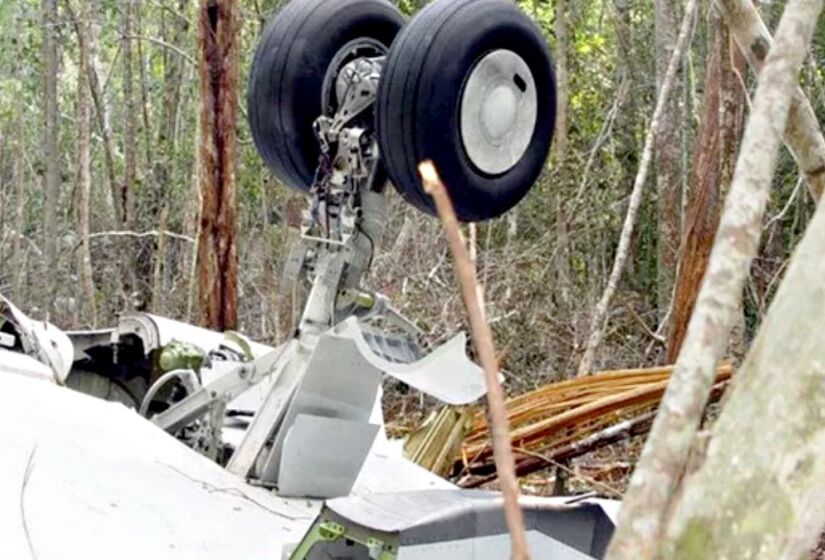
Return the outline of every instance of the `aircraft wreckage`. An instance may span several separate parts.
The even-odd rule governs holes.
[[[381,405],[381,381],[386,375],[449,404],[467,404],[486,392],[480,369],[467,358],[464,334],[429,352],[419,345],[416,325],[395,311],[384,296],[361,289],[385,220],[383,187],[388,177],[409,203],[430,214],[434,211],[414,172],[416,162],[432,158],[447,182],[460,219],[481,221],[504,213],[525,195],[543,167],[552,137],[555,93],[547,44],[530,20],[505,0],[436,0],[408,22],[384,0],[293,0],[277,12],[265,30],[251,69],[248,106],[252,134],[263,159],[288,186],[306,192],[310,202],[298,244],[285,265],[284,275],[307,283],[310,290],[293,338],[275,349],[233,333],[217,333],[141,312],[122,315],[113,329],[65,333],[47,323],[31,320],[6,299],[0,299],[0,477],[0,558],[49,560],[130,559],[485,559],[506,557],[510,546],[499,493],[460,489],[402,457],[400,446],[386,438]],[[602,557],[612,532],[616,501],[522,497],[528,540],[535,558],[566,560]]]

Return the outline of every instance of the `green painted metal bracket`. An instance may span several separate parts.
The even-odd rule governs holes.
[[[326,542],[336,542],[344,537],[367,548],[371,559],[378,560],[395,560],[396,556],[391,547],[381,540],[376,538],[359,539],[347,534],[346,529],[343,525],[329,521],[322,521],[314,524],[310,530],[290,556],[288,560],[305,560],[314,546],[319,543]]]

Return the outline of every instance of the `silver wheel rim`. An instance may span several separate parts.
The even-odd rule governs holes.
[[[538,102],[534,78],[525,61],[513,51],[501,49],[490,52],[477,62],[466,81],[461,96],[460,129],[463,146],[468,157],[474,165],[484,173],[499,175],[507,172],[519,162],[528,149],[536,127]]]

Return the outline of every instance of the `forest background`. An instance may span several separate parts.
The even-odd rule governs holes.
[[[108,326],[124,310],[139,309],[191,322],[199,321],[196,255],[200,206],[197,0],[18,0],[0,4],[0,197],[0,291],[33,316],[47,318],[65,330]],[[494,221],[466,226],[510,393],[517,393],[576,373],[590,334],[594,310],[608,281],[653,110],[682,19],[681,3],[667,0],[558,0],[519,3],[545,33],[555,59],[559,92],[558,129],[545,174],[518,209]],[[608,310],[605,336],[596,350],[591,370],[672,362],[679,347],[695,293],[690,272],[703,269],[734,164],[755,81],[709,0],[702,3],[671,97],[663,115],[626,268]],[[258,36],[277,1],[247,0],[238,3],[240,88],[235,192],[239,267],[237,330],[266,343],[289,336],[301,291],[279,279],[305,198],[279,184],[256,154],[245,118],[246,78]],[[369,281],[423,328],[428,342],[436,344],[466,325],[440,223],[405,205],[390,188],[390,220]],[[759,254],[752,267],[730,353],[740,357],[765,314],[794,247],[816,207],[790,154],[784,149],[774,182]],[[821,21],[800,80],[822,124],[825,120],[825,21]],[[772,1],[758,6],[764,20],[774,30],[786,2]],[[428,404],[418,399],[402,399],[405,413],[415,422]],[[421,6],[405,0],[399,7],[409,15]]]

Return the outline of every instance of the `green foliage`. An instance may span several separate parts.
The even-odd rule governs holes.
[[[614,255],[655,94],[654,18],[650,1],[630,0],[621,21],[614,2],[568,0],[569,152],[562,166],[553,159],[515,215],[478,225],[479,265],[486,270],[490,312],[498,335],[510,342],[504,364],[508,370],[535,375],[570,369],[579,352],[593,300],[602,288]],[[141,1],[134,48],[134,79],[138,149],[135,231],[157,230],[162,206],[169,210],[167,229],[191,237],[196,235],[196,142],[199,115],[197,74],[196,11],[199,3],[193,0]],[[296,195],[276,183],[255,150],[245,118],[246,78],[260,31],[281,0],[241,2],[242,15],[237,167],[237,184],[242,332],[263,338],[274,336],[274,307],[282,288],[274,274],[287,249],[282,244],[289,234],[281,222],[285,206]],[[23,147],[24,231],[32,243],[33,271],[42,233],[42,126],[41,3],[37,0],[0,1],[0,143],[0,172],[12,185],[15,147]],[[401,264],[378,260],[375,283],[438,338],[460,325],[442,252],[430,250],[439,244],[437,225],[394,200],[385,246],[391,252],[405,221],[415,223],[415,241],[427,247],[407,248]],[[782,265],[803,231],[814,206],[795,187],[799,176],[793,160],[784,154],[777,175],[770,215],[789,209],[766,230],[767,244],[754,269],[754,281],[748,292],[747,311],[752,329],[759,321],[781,277]],[[111,140],[116,188],[120,188],[124,169],[124,131],[128,116],[123,91],[122,0],[71,0],[74,9],[89,8],[98,42],[95,59]],[[76,115],[79,44],[64,1],[60,1],[58,19],[61,182],[60,232],[75,232]],[[629,274],[624,276],[619,301],[632,301],[643,320],[656,329],[657,220],[654,190],[649,188],[632,246]],[[92,106],[92,231],[115,230],[102,128]],[[186,316],[191,245],[168,239],[163,274],[165,307],[156,311],[181,318]],[[605,353],[615,365],[636,364],[650,358],[641,353],[649,341],[637,322],[616,312],[615,338],[607,341]],[[103,236],[91,244],[100,302],[118,301],[117,244]],[[800,81],[825,122],[825,18]],[[701,109],[708,37],[706,16],[700,17],[689,55],[690,91],[679,92]],[[518,6],[535,21],[557,56],[554,1],[519,0]],[[152,278],[157,240],[148,237],[134,245],[144,280]],[[8,189],[0,194],[0,228],[13,223],[14,194]],[[76,254],[71,250],[61,254],[60,276],[75,279]],[[171,138],[162,137],[169,96],[177,101]],[[685,118],[685,162],[689,162],[695,117]],[[411,16],[426,3],[419,0],[398,0],[399,9]],[[781,2],[762,5],[771,26],[777,23]],[[617,25],[625,25],[631,40],[622,59]],[[566,300],[560,293],[560,262],[569,270]],[[85,318],[66,312],[56,320],[78,326]],[[74,296],[74,281],[61,285],[61,297]],[[0,233],[0,257],[8,254],[5,231]],[[619,98],[621,80],[628,81],[627,98]],[[566,245],[559,244],[559,222],[565,226]],[[169,76],[177,67],[181,73],[179,86]],[[105,309],[110,314],[120,310],[116,302]],[[0,291],[6,287],[0,270]]]

